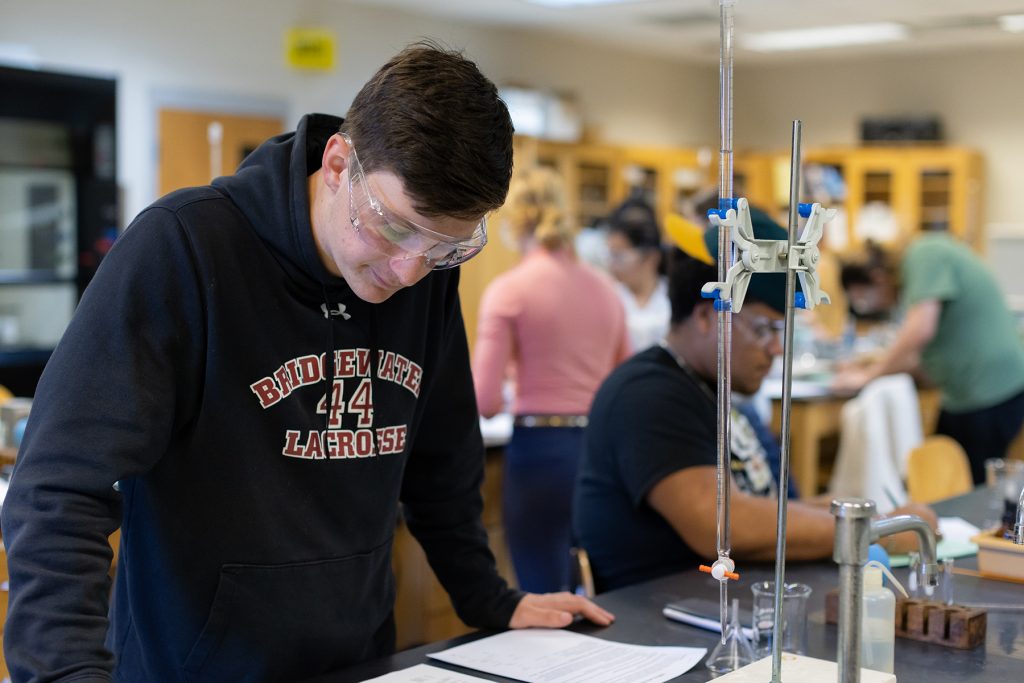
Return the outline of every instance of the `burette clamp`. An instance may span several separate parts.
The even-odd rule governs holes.
[[[824,225],[835,216],[836,210],[823,208],[819,203],[798,205],[799,214],[806,219],[803,229],[791,252],[786,240],[759,239],[755,237],[748,201],[744,198],[734,199],[735,207],[724,211],[712,210],[707,213],[712,225],[730,228],[731,241],[736,245],[737,259],[728,272],[724,282],[709,282],[702,287],[702,297],[729,302],[732,312],[740,313],[752,274],[758,273],[782,273],[792,269],[799,278],[801,289],[794,302],[797,307],[811,309],[822,303],[829,303],[829,296],[821,289],[816,267],[820,259],[818,244],[822,238]]]

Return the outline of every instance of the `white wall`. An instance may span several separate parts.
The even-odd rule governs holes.
[[[1024,234],[1024,216],[1018,199],[1024,194],[1024,124],[1024,91],[1019,74],[1024,72],[1024,39],[1019,49],[956,53],[945,55],[861,59],[842,62],[807,59],[800,65],[738,68],[735,77],[735,136],[738,144],[788,149],[792,119],[799,118],[804,122],[805,146],[857,143],[859,135],[859,119],[864,115],[935,113],[941,117],[948,142],[980,149],[985,159],[986,197],[986,220],[989,235],[1004,233]]]
[[[208,96],[229,104],[284,111],[290,128],[304,112],[315,111],[344,113],[358,89],[380,65],[409,42],[429,36],[464,50],[497,83],[516,81],[530,86],[575,92],[590,120],[608,140],[660,144],[695,144],[714,137],[716,72],[710,67],[681,67],[668,62],[574,43],[540,33],[505,31],[352,5],[339,0],[177,0],[38,0],[6,4],[0,12],[0,42],[24,46],[38,57],[42,67],[114,76],[118,78],[118,161],[127,221],[156,197],[154,101],[170,94],[186,101]],[[297,73],[283,65],[283,30],[296,24],[332,27],[338,38],[337,70],[328,74]],[[692,93],[710,88],[711,100],[700,100]]]
[[[535,31],[501,30],[346,4],[343,0],[38,0],[6,4],[0,12],[0,43],[23,44],[38,55],[44,66],[114,75],[119,81],[119,176],[125,192],[125,217],[130,218],[155,197],[154,98],[170,93],[243,101],[253,106],[284,110],[289,127],[306,111],[344,112],[360,85],[391,55],[416,38],[428,36],[465,49],[498,84],[513,82],[575,93],[588,120],[605,140],[635,144],[716,146],[717,142],[717,66],[684,65]],[[796,65],[736,66],[736,147],[787,148],[792,118],[805,120],[805,146],[855,143],[862,114],[938,113],[944,121],[949,142],[980,148],[986,159],[988,232],[1024,233],[1024,218],[1014,200],[1021,195],[1019,159],[1024,159],[1024,88],[1013,80],[1024,70],[1024,44],[1017,50],[834,61],[809,56]],[[338,69],[327,75],[297,73],[282,64],[283,29],[304,24],[328,26],[338,34]]]

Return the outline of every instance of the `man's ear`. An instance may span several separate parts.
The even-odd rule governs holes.
[[[351,147],[340,133],[336,133],[328,139],[323,152],[321,170],[325,184],[333,191],[337,191],[340,187],[342,182],[341,177],[348,166],[348,159]]]
[[[714,309],[713,304],[709,301],[700,301],[695,306],[692,315],[699,330],[702,334],[706,335],[713,332],[717,336],[717,313]]]

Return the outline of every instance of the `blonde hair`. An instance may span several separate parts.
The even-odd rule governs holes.
[[[508,223],[517,242],[527,236],[531,236],[546,249],[556,249],[573,243],[576,229],[569,215],[564,185],[559,175],[554,170],[544,167],[534,167],[517,171],[513,176],[507,200],[501,211],[504,220]]]

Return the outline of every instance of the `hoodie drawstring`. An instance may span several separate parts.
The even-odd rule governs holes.
[[[371,434],[374,452],[379,454],[375,425],[377,421],[377,408],[380,396],[377,392],[378,387],[375,379],[378,373],[380,358],[378,342],[378,332],[376,310],[376,306],[370,306],[370,334],[371,356],[370,383],[371,393],[374,406],[371,415]]]
[[[325,308],[325,316],[328,327],[327,345],[327,366],[325,375],[326,387],[326,402],[325,437],[331,429],[330,422],[334,404],[333,395],[335,368],[335,324],[331,317],[332,303],[326,285],[322,283],[322,290]],[[379,366],[379,355],[376,307],[370,306],[370,333],[371,355],[370,382],[372,406],[370,431],[374,454],[380,454],[376,433],[377,409],[379,396],[375,380]]]
[[[330,431],[330,421],[333,408],[333,392],[335,368],[334,357],[335,338],[334,327],[330,314],[331,308],[331,301],[327,290],[326,285],[322,284],[322,289],[325,305],[325,318],[328,326],[327,349],[327,370],[325,374],[326,388],[326,402],[325,435]]]

